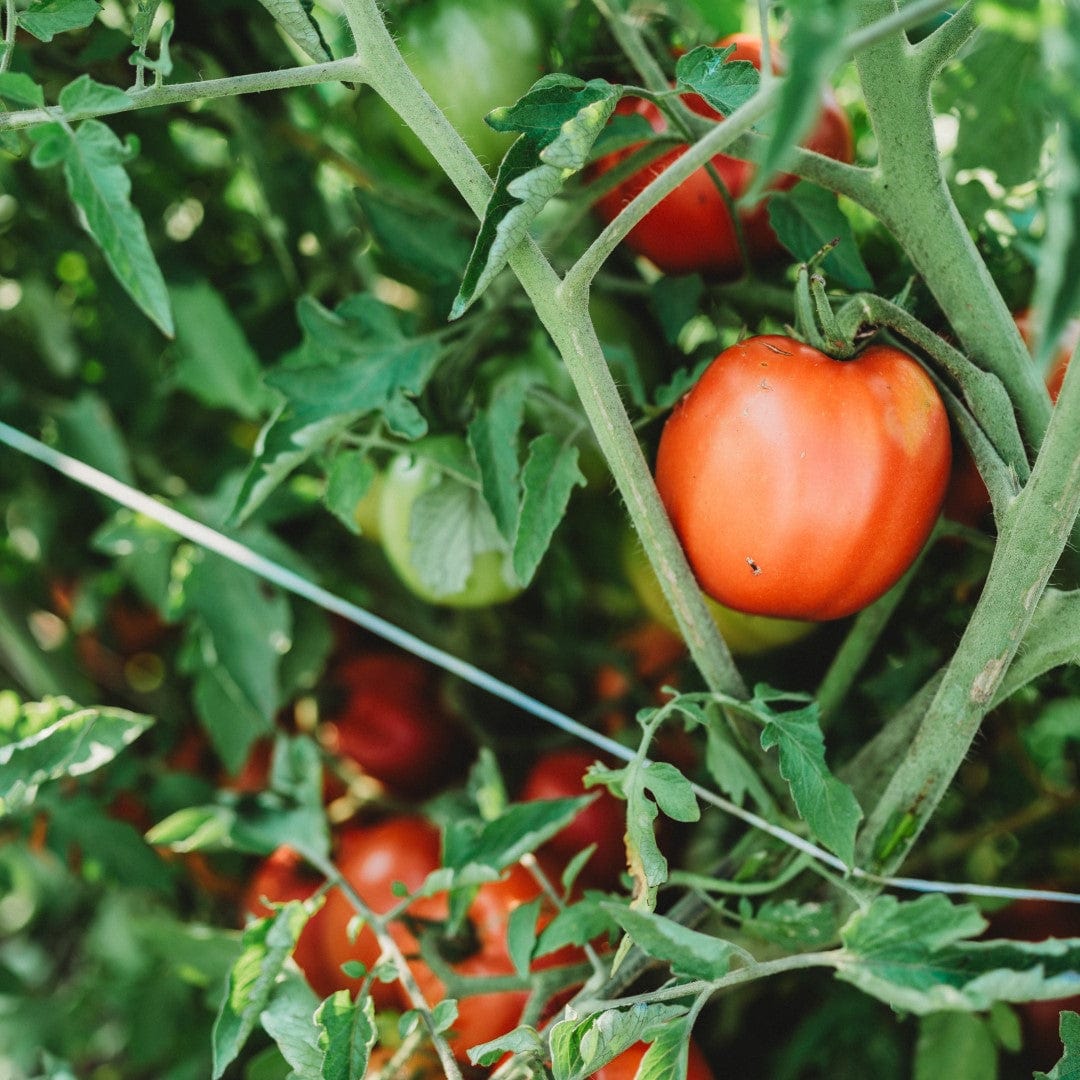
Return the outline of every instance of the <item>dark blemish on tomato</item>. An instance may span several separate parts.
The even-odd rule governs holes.
[[[791,351],[783,349],[776,345],[770,342],[760,342],[764,347],[770,351],[780,355],[789,356],[794,355]]]
[[[747,556],[746,561],[752,572],[755,576],[763,573],[760,567],[752,557]]]

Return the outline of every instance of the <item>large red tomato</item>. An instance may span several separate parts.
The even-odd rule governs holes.
[[[511,911],[541,895],[541,889],[531,874],[520,864],[516,864],[499,880],[482,885],[468,911],[469,954],[451,961],[455,972],[466,977],[513,975],[515,969],[508,952],[507,931]],[[456,1056],[465,1062],[469,1047],[488,1041],[518,1026],[529,992],[508,990],[458,998],[458,1013],[449,1041]],[[415,957],[409,965],[428,1003],[434,1005],[446,996],[444,983],[420,957],[417,942],[402,925],[394,930],[406,953]],[[448,910],[446,895],[417,899],[409,913],[433,921],[445,920]],[[583,956],[582,950],[573,947],[565,947],[536,961],[531,968],[537,970],[579,962]],[[554,910],[546,908],[541,911],[541,927],[553,916]]]
[[[306,865],[301,857],[291,848],[282,845],[260,864],[245,890],[242,903],[245,914],[257,917],[270,916],[273,912],[266,902],[282,903],[306,900],[313,895],[322,883],[322,877]],[[340,986],[340,979],[325,961],[321,938],[321,925],[327,916],[324,906],[310,918],[301,933],[293,953],[294,959],[305,975],[308,982],[319,996],[326,997]]]
[[[586,794],[598,795],[593,802],[583,810],[559,833],[546,844],[544,850],[560,863],[565,864],[587,846],[595,844],[595,848],[579,879],[582,883],[605,888],[614,887],[626,866],[625,843],[625,804],[604,788],[585,788],[582,777],[598,756],[587,749],[568,748],[546,752],[536,762],[526,777],[521,794],[522,801],[574,797]]]
[[[635,1080],[641,1061],[650,1045],[642,1042],[632,1046],[593,1074],[591,1080]],[[689,1044],[688,1066],[686,1076],[688,1080],[713,1080],[713,1074],[704,1056],[696,1044],[692,1040]]]
[[[931,379],[909,355],[889,346],[871,346],[854,360],[838,361],[811,347],[784,336],[761,336],[742,341],[721,353],[671,414],[661,436],[656,465],[657,486],[700,585],[715,600],[737,610],[787,618],[825,620],[852,614],[882,595],[907,569],[927,539],[939,511],[949,474],[951,452],[947,413]]]
[[[702,272],[724,276],[737,276],[743,267],[735,227],[725,202],[706,168],[700,168],[657,205],[628,233],[625,242],[632,251],[645,256],[666,273]],[[819,121],[803,145],[810,149],[848,163],[854,158],[851,124],[830,94],[823,99]],[[597,201],[596,212],[608,223],[661,172],[689,149],[683,143],[658,157]],[[738,214],[748,255],[754,260],[768,259],[782,249],[768,221],[767,207],[764,201]],[[755,169],[749,162],[720,153],[711,161],[733,201],[748,189]],[[616,112],[643,116],[657,134],[667,131],[666,120],[655,105],[643,99],[624,99],[619,103]],[[750,35],[734,35],[719,42],[719,47],[736,46],[730,60],[746,60],[761,68],[761,40]],[[608,155],[595,164],[593,174],[598,176],[612,169],[637,149],[636,145]],[[712,119],[723,120],[699,95],[687,94],[683,101],[697,114]],[[771,185],[780,191],[796,184],[796,177],[784,174]]]
[[[335,862],[343,876],[374,913],[383,914],[400,901],[393,889],[394,882],[401,882],[410,891],[417,889],[432,870],[440,865],[440,839],[436,828],[423,818],[402,816],[371,825],[352,827],[340,836]],[[324,963],[332,973],[337,988],[357,989],[360,983],[341,972],[341,965],[351,960],[359,961],[370,969],[380,957],[381,949],[371,927],[364,926],[354,943],[349,941],[348,927],[356,912],[350,901],[340,889],[331,889],[322,912],[319,933]],[[373,982],[371,992],[377,1008],[408,1007],[398,984]]]
[[[410,655],[386,652],[356,655],[342,662],[329,676],[330,691],[340,704],[331,704],[324,732],[331,748],[355,761],[363,771],[397,793],[409,796],[427,795],[461,763],[467,740],[459,725],[441,703],[435,669]]]

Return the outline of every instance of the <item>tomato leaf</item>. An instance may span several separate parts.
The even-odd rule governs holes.
[[[1080,1014],[1069,1009],[1060,1013],[1059,1030],[1064,1047],[1063,1056],[1049,1074],[1038,1072],[1034,1073],[1034,1080],[1078,1080],[1080,1076]]]
[[[489,1066],[500,1060],[507,1053],[512,1054],[516,1064],[521,1062],[523,1058],[531,1058],[541,1061],[547,1056],[546,1044],[534,1028],[523,1025],[500,1037],[470,1048],[467,1052],[471,1063],[475,1065]]]
[[[820,949],[833,939],[837,930],[836,912],[832,905],[814,902],[801,903],[796,900],[765,901],[755,912],[746,898],[740,906],[741,930],[746,934],[793,951]]]
[[[522,132],[502,162],[462,283],[449,315],[451,319],[459,318],[502,270],[519,243],[528,235],[529,226],[549,200],[561,190],[566,180],[584,167],[596,138],[604,128],[620,96],[620,90],[601,80],[584,81],[563,75],[544,76],[515,106],[495,110],[486,119],[495,130]]]
[[[17,16],[17,24],[40,41],[50,42],[56,34],[85,28],[95,21],[101,9],[96,0],[36,0]]]
[[[313,61],[320,62],[330,61],[331,57],[318,25],[312,16],[313,0],[259,0],[264,8],[272,15],[282,28]]]
[[[668,1022],[660,1030],[642,1058],[636,1074],[636,1080],[686,1080],[692,1024],[689,1017],[685,1016]]]
[[[1020,650],[1011,664],[994,698],[994,706],[1008,699],[1018,690],[1049,670],[1073,663],[1080,652],[1080,591],[1064,592],[1054,588],[1047,588],[1039,599],[1036,609]]]
[[[195,283],[175,286],[169,291],[176,325],[176,348],[177,362],[174,372],[175,383],[212,408],[224,408],[251,421],[269,412],[274,402],[263,383],[261,365],[242,329],[220,294],[209,282],[202,280]]]
[[[636,1043],[653,1037],[669,1024],[688,1013],[684,1006],[659,1004],[636,1004],[626,1009],[610,1010],[580,1019],[568,1019],[555,1024],[550,1031],[553,1080],[584,1080]]]
[[[523,422],[525,397],[531,377],[522,373],[515,373],[511,377],[501,380],[494,390],[488,407],[479,413],[469,425],[467,438],[479,467],[482,492],[503,537],[511,544],[517,533],[521,510],[520,505],[519,480],[520,467],[516,450]]]
[[[912,1080],[933,1080],[945,1074],[953,1080],[979,1080],[996,1074],[997,1050],[989,1025],[981,1017],[968,1013],[950,1011],[930,1014],[921,1019],[916,1047]]]
[[[773,704],[781,701],[799,702],[808,700],[800,696],[784,694],[759,685],[751,702],[744,704],[743,709],[757,721],[765,724],[760,743],[764,749],[778,748],[781,774],[788,784],[797,810],[817,838],[850,865],[853,861],[856,830],[863,814],[851,789],[833,776],[825,762],[825,746],[819,723],[816,703],[811,701],[802,707],[780,712],[774,711]]]
[[[131,98],[122,90],[115,86],[100,83],[83,74],[62,88],[58,96],[58,102],[69,120],[79,116],[103,112],[123,111],[131,107]]]
[[[0,98],[10,103],[23,106],[40,108],[44,107],[45,102],[43,89],[28,74],[5,71],[0,74]]]
[[[32,803],[41,784],[49,781],[85,775],[107,764],[149,728],[153,722],[151,717],[119,709],[104,707],[83,708],[66,699],[56,698],[20,706],[10,724],[10,730],[24,733],[0,746],[0,810],[7,813]]]
[[[574,446],[564,444],[550,432],[532,439],[522,475],[523,493],[519,526],[513,547],[513,566],[519,581],[525,586],[531,581],[566,510],[573,488],[585,485],[586,481],[577,464],[579,450]]]
[[[662,812],[674,820],[682,822],[692,822],[700,819],[700,809],[690,781],[673,765],[667,762],[650,762],[642,772],[642,785],[650,792]]]
[[[742,200],[748,207],[760,199],[769,181],[786,166],[794,148],[813,126],[820,107],[822,89],[843,56],[848,33],[855,25],[859,7],[851,0],[803,0],[787,9],[790,22],[785,44],[788,66],[768,139],[752,181]]]
[[[304,905],[296,900],[284,905],[272,916],[254,921],[243,933],[243,951],[230,972],[228,988],[214,1024],[212,1044],[213,1056],[213,1080],[218,1080],[238,1055],[258,1023],[260,1015],[269,1002],[279,975],[308,917]]]
[[[728,972],[734,948],[731,944],[710,934],[700,932],[653,912],[638,911],[619,903],[607,902],[601,906],[623,929],[633,940],[635,945],[651,956],[668,963],[674,976],[678,978],[710,980],[720,978]]]
[[[679,58],[675,73],[678,88],[695,91],[725,117],[752,98],[757,91],[760,79],[759,72],[751,62],[739,60],[731,61],[727,59],[735,50],[735,45],[724,47],[699,46]]]
[[[319,1005],[319,1001],[304,980],[286,969],[269,1002],[260,1016],[261,1026],[274,1042],[289,1065],[301,1075],[318,1076],[325,1056],[318,1046],[319,1030],[313,1018]]]
[[[137,154],[137,140],[131,137],[124,143],[104,124],[96,120],[87,120],[75,128],[51,124],[34,129],[34,137],[40,140],[32,160],[36,167],[43,168],[62,162],[69,196],[79,211],[83,226],[98,246],[115,277],[132,299],[166,336],[173,336],[173,322],[168,293],[140,215],[130,202],[131,183],[124,165]]]
[[[507,947],[509,956],[518,975],[524,978],[528,977],[532,956],[537,943],[537,921],[544,898],[538,895],[534,900],[520,904],[510,912],[507,929]]]
[[[758,773],[742,754],[719,724],[710,724],[706,730],[706,766],[722,792],[735,803],[742,805],[748,794],[761,808],[773,808],[775,803]]]
[[[328,475],[324,501],[328,509],[354,534],[360,535],[361,531],[356,515],[357,505],[368,491],[378,475],[378,470],[365,452],[345,452],[335,455]]]
[[[411,326],[403,315],[368,294],[350,297],[331,312],[310,296],[302,299],[297,308],[304,335],[303,352],[267,373],[266,381],[293,402],[309,407],[309,418],[381,411],[401,435],[414,440],[426,432],[426,424],[410,400],[423,391],[441,356],[437,339],[411,337]]]
[[[322,1080],[351,1080],[365,1075],[370,1057],[370,1052],[378,1037],[374,1002],[370,995],[365,995],[362,1000],[354,1001],[349,991],[340,989],[325,1001],[314,1014],[320,1029],[318,1039],[319,1049],[325,1054],[318,1077]]]
[[[601,935],[607,935],[618,929],[618,925],[610,913],[605,910],[605,900],[596,898],[602,894],[592,893],[581,900],[561,909],[541,931],[534,955],[540,957],[550,954],[567,945],[584,945],[593,941]]]
[[[841,210],[836,196],[815,184],[801,180],[789,191],[772,193],[767,202],[769,221],[783,245],[800,261],[807,261],[826,244],[834,240],[841,241],[821,262],[822,269],[832,279],[850,289],[867,290],[873,288],[873,281],[864,263],[848,220]]]
[[[1080,992],[1080,938],[1031,942],[1000,940],[968,940],[985,929],[985,921],[973,905],[953,905],[942,895],[931,895],[906,903],[891,897],[881,897],[867,909],[852,916],[840,931],[844,949],[836,964],[837,977],[898,1009],[923,1015],[943,1010],[983,1011],[997,1001],[1020,1002],[1065,997]]]

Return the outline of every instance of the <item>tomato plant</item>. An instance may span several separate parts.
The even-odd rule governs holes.
[[[434,944],[455,975],[464,979],[513,975],[516,969],[510,955],[507,935],[511,913],[518,907],[544,896],[534,876],[522,864],[516,864],[498,880],[481,884],[468,910],[466,925],[455,936],[436,936]],[[518,1025],[529,996],[528,990],[501,990],[471,994],[458,998],[458,1011],[449,1042],[457,1056],[466,1061],[468,1049],[504,1034]],[[410,961],[410,966],[423,993],[428,1001],[437,1002],[446,997],[446,988],[437,974],[421,957]],[[448,908],[445,894],[415,900],[409,911],[414,918],[435,924],[446,919]],[[536,971],[578,962],[584,957],[578,948],[569,945],[533,961],[530,969]],[[394,930],[406,954],[416,956],[417,941],[403,926]],[[541,910],[538,925],[542,928],[554,915],[550,901]]]
[[[651,210],[625,237],[626,245],[668,274],[699,272],[728,277],[738,275],[743,269],[742,245],[751,261],[767,260],[783,250],[768,220],[767,200],[738,211],[738,228],[729,208],[750,188],[755,166],[745,160],[718,153],[710,162],[726,192],[727,200],[706,168],[699,169]],[[853,141],[851,125],[831,94],[825,93],[816,125],[804,144],[809,149],[846,162],[853,159]],[[684,144],[664,153],[597,200],[596,211],[603,220],[610,221],[660,173],[687,150]],[[642,116],[657,134],[668,133],[669,123],[656,105],[646,99],[625,98],[618,104],[618,114]],[[745,61],[761,68],[761,40],[743,33],[722,40],[717,47],[734,47],[728,61]],[[596,175],[602,176],[639,149],[632,146],[602,158],[595,166]],[[715,121],[723,118],[698,95],[687,94],[683,101],[697,114]],[[794,176],[781,176],[771,186],[781,191],[797,182]]]
[[[812,347],[782,336],[749,338],[720,354],[665,424],[656,460],[657,485],[701,586],[715,599],[738,610],[777,617],[828,620],[853,613],[881,596],[907,569],[928,537],[943,500],[951,460],[948,419],[933,383],[913,359],[896,348],[875,345],[850,362],[835,361]]]
[[[351,759],[365,772],[392,791],[414,797],[429,794],[462,763],[467,754],[467,738],[460,725],[441,702],[435,670],[409,655],[388,653],[365,653],[346,658],[330,672],[327,691],[329,704],[325,722],[327,741],[332,750]]]
[[[412,891],[416,890],[440,861],[438,832],[428,821],[414,816],[397,816],[369,825],[356,825],[345,828],[338,839],[335,864],[346,881],[372,911],[381,915],[399,903],[395,882]],[[342,965],[352,960],[361,963],[370,971],[379,959],[382,950],[372,929],[365,925],[352,941],[348,929],[356,914],[355,907],[340,888],[330,891],[320,917],[319,935],[324,962],[339,987],[356,990],[361,982],[342,971]],[[406,1003],[398,984],[372,980],[369,990],[379,1008],[404,1007]]]

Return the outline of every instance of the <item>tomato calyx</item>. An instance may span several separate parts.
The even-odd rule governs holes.
[[[856,341],[860,328],[861,316],[847,314],[857,312],[856,305],[845,305],[840,314],[834,311],[826,289],[826,280],[817,267],[840,241],[834,238],[797,269],[795,293],[796,327],[802,339],[819,351],[837,360],[846,360],[854,357],[859,347]]]

